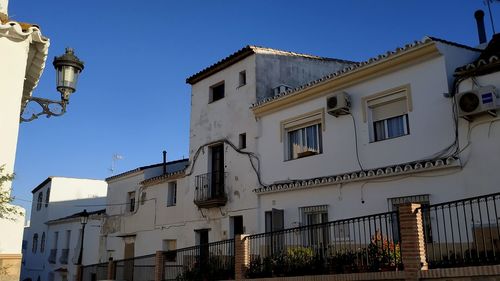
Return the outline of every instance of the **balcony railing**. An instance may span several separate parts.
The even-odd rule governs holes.
[[[227,203],[227,197],[225,191],[225,183],[226,173],[223,171],[215,171],[213,172],[196,176],[195,179],[195,197],[194,202],[198,207],[203,208],[209,208],[223,206]]]
[[[62,249],[61,255],[59,259],[59,262],[62,264],[68,264],[69,249]]]
[[[51,249],[50,252],[50,254],[48,258],[48,262],[51,264],[55,264],[56,262],[57,253],[57,249]]]

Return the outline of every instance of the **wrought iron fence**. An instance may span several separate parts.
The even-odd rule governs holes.
[[[200,202],[218,199],[222,199],[226,198],[225,189],[224,191],[226,173],[223,171],[215,171],[210,173],[199,175],[195,177],[195,202]]]
[[[421,207],[425,234],[426,256],[430,268],[454,267],[489,264],[500,264],[500,229],[498,223],[499,219],[500,193],[496,193],[488,195]]]
[[[89,281],[106,280],[107,278],[108,263],[101,263],[97,264],[89,265],[82,267],[82,281]]]
[[[115,280],[136,281],[155,281],[155,254],[151,254],[153,255],[149,255],[115,261]]]
[[[398,211],[379,214],[299,227],[295,228],[247,236],[250,252],[250,264],[246,273],[248,278],[328,274],[385,271],[391,271],[402,269],[401,251],[399,241],[399,222]]]
[[[170,251],[164,252],[164,280],[229,280],[234,279],[234,239],[221,241]]]

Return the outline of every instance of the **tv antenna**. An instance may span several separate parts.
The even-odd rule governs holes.
[[[111,175],[114,175],[116,170],[116,162],[119,160],[123,160],[124,158],[123,156],[117,153],[114,153],[112,157],[111,166],[109,169]]]
[[[493,17],[491,9],[491,3],[499,3],[500,1],[500,0],[486,0],[484,1],[488,8],[489,15],[492,27],[493,34],[496,34],[495,29],[494,20],[493,22]]]

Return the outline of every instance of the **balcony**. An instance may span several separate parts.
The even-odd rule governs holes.
[[[68,264],[69,249],[62,249],[61,255],[59,261],[62,264]]]
[[[215,171],[210,173],[199,175],[195,177],[195,196],[194,203],[200,208],[210,208],[224,206],[227,202],[227,197],[225,191],[225,183],[226,173],[223,171]]]
[[[57,249],[51,249],[50,252],[50,254],[48,258],[48,262],[51,264],[55,264],[56,262],[57,253]]]

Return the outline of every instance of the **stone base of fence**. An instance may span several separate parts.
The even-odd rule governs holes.
[[[459,280],[463,281],[476,280],[500,280],[500,265],[492,265],[490,266],[480,266],[468,267],[446,268],[425,270],[419,272],[419,276],[420,280]]]
[[[391,272],[380,272],[360,273],[348,274],[326,275],[297,276],[295,277],[275,277],[271,278],[249,279],[243,279],[241,280],[254,281],[312,281],[357,281],[380,280],[394,280],[401,281],[405,280],[405,272],[401,271],[393,271]]]

